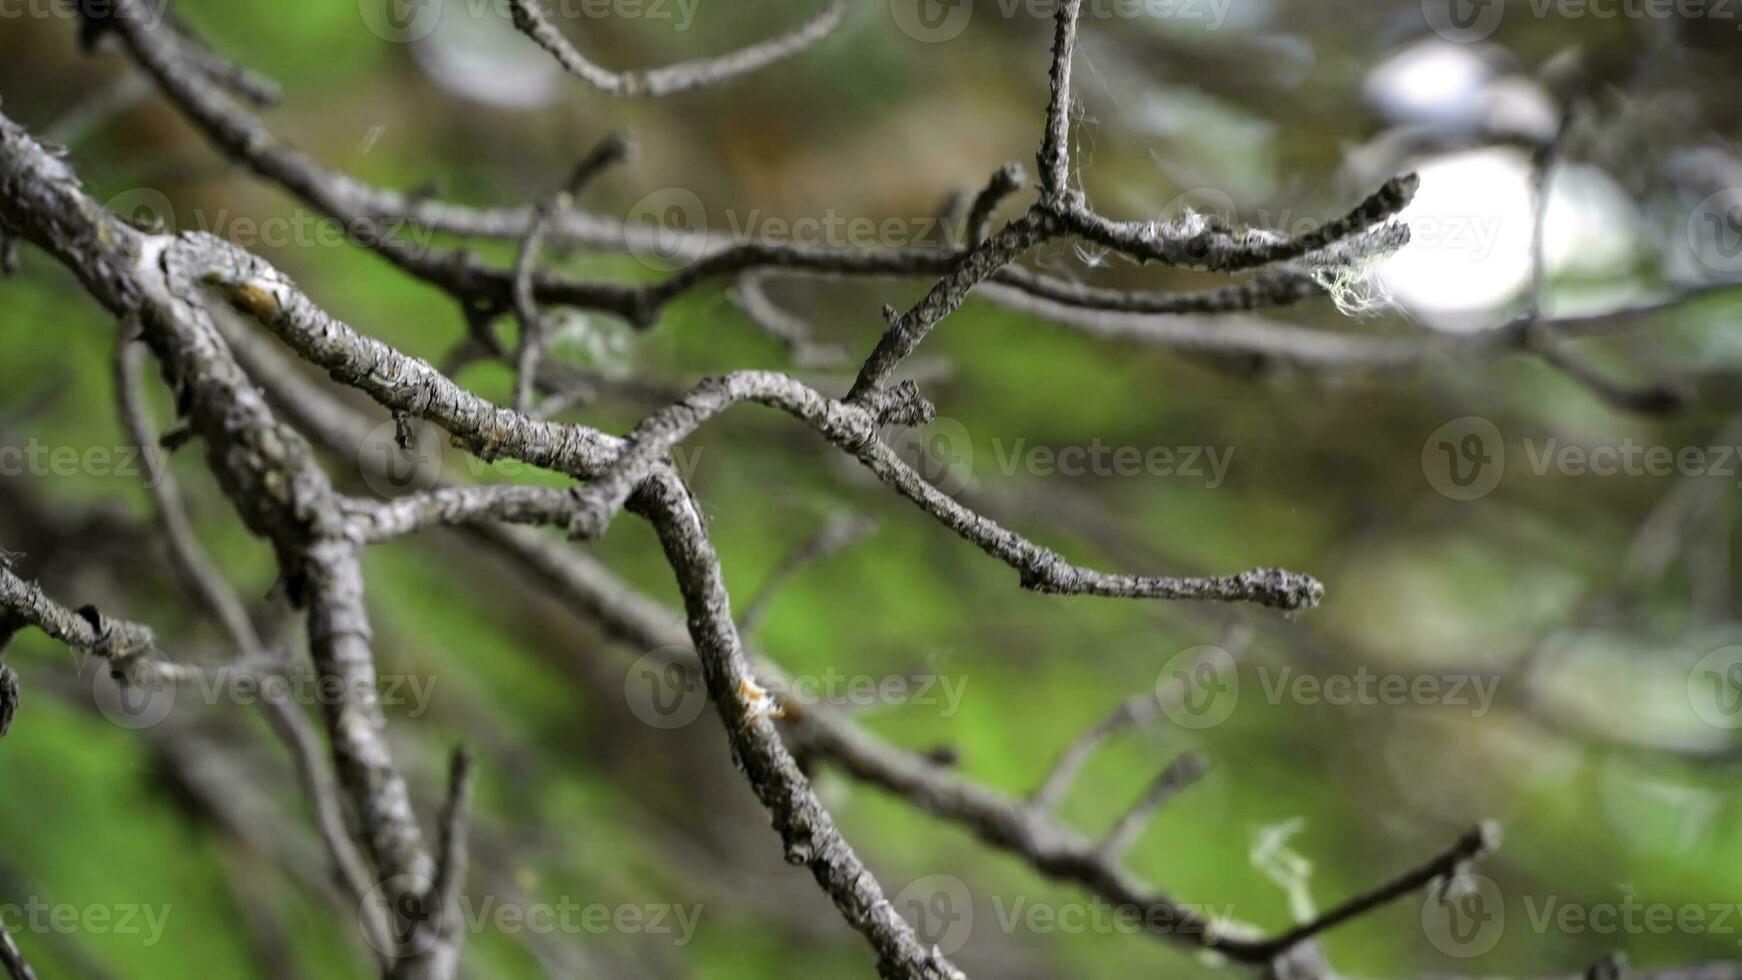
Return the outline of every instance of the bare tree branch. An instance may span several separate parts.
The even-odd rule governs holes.
[[[1019,164],[1009,162],[996,170],[988,183],[972,200],[966,216],[966,244],[971,245],[977,244],[989,236],[994,212],[1004,200],[1021,189],[1027,183],[1027,174]]]
[[[11,980],[36,980],[36,976],[5,926],[0,923],[0,966],[4,966]]]
[[[1038,155],[1043,200],[1060,203],[1070,191],[1070,120],[1072,109],[1071,80],[1081,4],[1081,0],[1060,0],[1057,7],[1049,77],[1051,94],[1046,112],[1044,136]]]
[[[184,582],[224,627],[242,663],[278,660],[267,652],[240,599],[200,545],[188,520],[176,478],[153,449],[159,444],[140,383],[146,350],[132,333],[140,326],[132,317],[122,325],[116,360],[116,383],[123,424],[145,459],[144,478],[157,506],[156,515],[174,563]],[[301,707],[268,697],[259,703],[272,731],[291,757],[303,791],[311,805],[336,878],[349,900],[356,906],[374,950],[391,949],[391,932],[378,907],[366,901],[373,875],[350,835],[332,774],[325,763],[318,737]]]
[[[1083,733],[1062,752],[1042,784],[1032,796],[1032,804],[1046,812],[1055,812],[1070,791],[1075,780],[1094,752],[1108,738],[1125,729],[1147,724],[1157,713],[1182,701],[1187,694],[1188,677],[1195,677],[1201,668],[1219,670],[1231,664],[1251,640],[1251,629],[1245,628],[1235,631],[1232,637],[1223,639],[1221,646],[1208,650],[1184,665],[1180,673],[1152,689],[1133,696],[1120,703],[1107,717]],[[1228,657],[1215,657],[1214,651],[1226,652]]]
[[[537,7],[537,0],[508,0],[515,26],[553,56],[568,72],[591,86],[614,96],[660,98],[718,84],[735,76],[751,73],[798,54],[830,35],[842,23],[848,8],[847,0],[833,0],[817,15],[789,33],[719,57],[630,72],[611,72],[587,60],[555,27]]]
[[[539,268],[544,248],[632,249],[659,231],[578,212],[571,199],[627,148],[609,139],[579,162],[564,189],[528,207],[479,209],[373,187],[317,163],[279,140],[235,98],[266,103],[277,89],[202,45],[183,26],[159,24],[140,0],[120,0],[107,12],[85,9],[88,42],[111,32],[218,149],[348,227],[358,242],[459,302],[469,334],[455,360],[500,358],[515,367],[514,408],[496,405],[464,389],[430,364],[352,330],[266,261],[210,235],[144,233],[102,211],[57,156],[0,116],[0,233],[41,246],[126,327],[116,368],[125,423],[141,447],[158,443],[141,391],[135,330],[157,358],[186,432],[201,440],[220,486],[250,530],[273,545],[285,598],[305,610],[316,673],[356,694],[324,712],[339,791],[328,789],[306,716],[267,713],[293,756],[347,896],[388,899],[363,927],[382,950],[386,976],[446,980],[460,973],[459,901],[466,877],[471,758],[456,750],[436,848],[428,847],[386,740],[359,554],[365,545],[447,523],[507,557],[615,638],[644,648],[687,641],[738,766],[769,816],[788,862],[805,866],[846,922],[866,939],[883,977],[940,980],[964,975],[936,948],[927,950],[833,821],[796,758],[823,760],[975,835],[1037,871],[1135,912],[1156,938],[1273,974],[1328,976],[1315,944],[1322,933],[1459,872],[1497,846],[1497,829],[1484,823],[1426,863],[1266,939],[1245,925],[1211,920],[1141,881],[1120,863],[1160,806],[1204,771],[1198,755],[1176,757],[1098,842],[1056,816],[1088,756],[1111,734],[1144,720],[1178,690],[1145,692],[1073,742],[1029,800],[981,785],[933,759],[883,743],[831,706],[780,702],[778,667],[746,649],[743,638],[786,577],[853,536],[834,525],[778,565],[736,623],[703,511],[668,455],[710,419],[745,401],[773,407],[804,423],[946,528],[1019,572],[1022,588],[1050,594],[1253,602],[1291,612],[1315,606],[1324,589],[1313,577],[1272,568],[1213,578],[1112,574],[1074,564],[935,487],[878,437],[882,427],[928,425],[936,410],[899,371],[935,328],[975,294],[1093,335],[1206,352],[1237,352],[1324,368],[1392,368],[1440,357],[1520,352],[1542,357],[1613,405],[1649,411],[1674,401],[1669,386],[1635,389],[1609,379],[1563,345],[1735,283],[1695,284],[1635,308],[1582,317],[1544,318],[1541,210],[1533,238],[1534,285],[1525,314],[1486,335],[1375,337],[1290,328],[1245,316],[1212,322],[1168,317],[1255,311],[1342,289],[1340,277],[1407,242],[1409,229],[1393,220],[1416,192],[1414,175],[1393,178],[1346,214],[1292,236],[1188,212],[1165,220],[1118,221],[1096,213],[1072,182],[1072,73],[1082,2],[1057,4],[1035,203],[994,233],[992,216],[1024,183],[1019,167],[1002,167],[967,207],[962,240],[936,247],[859,251],[680,235],[686,267],[646,286],[590,282]],[[625,437],[549,420],[549,405],[591,396],[593,380],[542,359],[549,306],[603,310],[645,329],[671,301],[707,283],[736,277],[751,315],[799,354],[809,341],[760,290],[763,275],[933,277],[929,290],[905,312],[886,309],[887,326],[842,399],[780,373],[744,370],[708,379],[681,397],[665,397]],[[385,407],[408,436],[410,419],[430,420],[482,460],[513,459],[585,481],[578,487],[442,486],[383,502],[350,499],[335,489],[298,427],[336,451],[354,453],[363,423],[347,406],[288,371],[243,370],[253,337],[225,338],[208,302],[217,297],[279,338],[300,358]],[[709,85],[783,60],[829,36],[847,13],[839,0],[792,32],[722,57],[636,72],[612,73],[585,59],[530,0],[510,0],[514,24],[584,82],[616,96],[664,96]],[[1039,245],[1070,238],[1181,269],[1258,274],[1216,289],[1182,293],[1112,290],[1036,272],[1017,264]],[[0,634],[28,624],[122,666],[155,649],[148,628],[60,606],[0,563]],[[684,619],[624,585],[590,557],[553,537],[502,523],[560,526],[576,537],[599,537],[622,509],[647,519],[658,537],[683,601]],[[245,666],[267,659],[246,608],[197,544],[174,483],[148,455],[159,522],[186,585],[225,627]],[[462,248],[440,253],[397,237],[403,224],[519,243],[513,265],[499,268]],[[0,735],[16,701],[16,678],[0,664]],[[508,313],[521,321],[519,349],[509,352],[491,330]],[[345,829],[341,793],[374,867],[369,869]],[[1554,156],[1538,156],[1538,201]],[[288,426],[253,385],[272,387]],[[1588,975],[1618,974],[1619,961],[1604,961]],[[166,665],[166,677],[199,670]]]
[[[4,117],[0,117],[0,210],[0,219],[67,266],[93,296],[119,318],[137,317],[145,339],[162,362],[166,382],[180,394],[194,431],[204,440],[219,481],[251,529],[269,539],[277,550],[292,600],[308,608],[312,656],[319,671],[346,692],[364,692],[325,705],[335,763],[384,886],[404,888],[409,881],[429,881],[435,870],[410,806],[409,795],[384,742],[369,640],[371,635],[355,548],[342,538],[343,521],[326,477],[313,465],[302,437],[279,423],[232,360],[204,308],[191,298],[210,243],[204,239],[145,235],[113,217],[81,193],[69,170]],[[67,643],[111,656],[150,646],[150,631],[91,615],[90,620],[67,613],[7,572],[1,580],[6,605]]]
[[[0,606],[10,618],[34,627],[71,648],[102,657],[118,665],[156,650],[155,632],[143,625],[106,616],[89,604],[74,611],[50,598],[34,583],[20,578],[4,565],[0,565]]]
[[[1486,822],[1470,830],[1444,852],[1420,866],[1366,893],[1354,897],[1326,912],[1262,944],[1259,951],[1266,955],[1274,955],[1398,898],[1415,891],[1438,879],[1450,879],[1470,864],[1498,847],[1500,830],[1497,824]]]
[[[1110,860],[1119,860],[1136,843],[1157,810],[1185,788],[1200,778],[1207,769],[1208,763],[1199,755],[1188,753],[1178,757],[1159,774],[1146,792],[1119,820],[1100,843],[1100,849]]]

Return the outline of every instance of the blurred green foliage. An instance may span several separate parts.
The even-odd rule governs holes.
[[[949,367],[926,391],[971,438],[975,503],[1025,531],[1097,565],[1222,572],[1274,564],[1311,571],[1329,584],[1324,608],[1260,632],[1251,661],[1266,670],[1463,670],[1511,661],[1572,622],[1581,599],[1621,581],[1620,554],[1672,480],[1531,475],[1521,466],[1485,501],[1459,504],[1435,494],[1420,470],[1422,442],[1444,420],[1480,413],[1514,434],[1628,434],[1656,444],[1697,445],[1715,429],[1709,412],[1651,424],[1616,415],[1541,365],[1499,360],[1328,384],[1286,376],[1252,381],[1169,353],[1104,343],[976,302],[945,323],[920,356]],[[448,537],[382,547],[367,563],[381,670],[436,678],[428,714],[391,719],[422,812],[434,813],[446,749],[463,740],[480,752],[480,862],[470,892],[501,897],[506,879],[530,901],[704,906],[692,944],[654,935],[554,936],[555,943],[622,956],[647,974],[708,978],[869,975],[868,958],[801,872],[780,865],[776,840],[734,771],[711,715],[676,733],[640,727],[622,706],[622,673],[633,658]],[[325,162],[397,188],[439,179],[454,197],[494,204],[542,193],[593,135],[623,126],[642,139],[642,159],[603,180],[591,207],[619,215],[645,192],[675,184],[743,210],[915,214],[1032,146],[1043,89],[1042,32],[1032,24],[988,24],[941,53],[912,44],[868,9],[840,36],[786,67],[669,105],[613,104],[573,85],[546,107],[508,111],[474,103],[363,28],[349,0],[274,7],[187,0],[176,7],[220,48],[286,84],[273,124]],[[1742,894],[1738,788],[1731,771],[1552,731],[1508,703],[1477,720],[1455,710],[1269,704],[1251,665],[1229,722],[1197,733],[1163,724],[1116,739],[1086,770],[1063,815],[1091,835],[1105,829],[1171,757],[1192,748],[1211,760],[1210,774],[1162,813],[1131,855],[1131,866],[1170,893],[1275,931],[1292,922],[1287,893],[1250,859],[1261,828],[1303,819],[1289,849],[1312,861],[1307,891],[1320,911],[1432,855],[1479,817],[1504,821],[1506,847],[1483,868],[1507,893],[1582,902],[1721,903]],[[749,407],[704,430],[694,480],[740,604],[790,549],[843,507],[881,520],[872,538],[806,571],[780,593],[756,641],[792,674],[940,672],[967,682],[958,714],[915,706],[862,712],[867,728],[911,749],[953,746],[965,774],[1016,794],[1035,787],[1058,751],[1183,649],[1220,640],[1226,612],[1023,594],[1011,573],[852,471],[821,441],[784,418]],[[119,977],[243,976],[256,972],[235,880],[266,900],[300,976],[366,976],[368,960],[347,914],[168,791],[154,737],[112,726],[80,699],[96,670],[33,633],[9,650],[27,697],[0,757],[0,899],[169,908],[163,942],[101,932],[19,938],[45,978],[84,972],[74,946]],[[819,788],[890,892],[933,872],[960,876],[978,896],[976,942],[958,960],[976,976],[1217,975],[1217,969],[1134,934],[999,934],[997,904],[1083,901],[954,829],[824,768]],[[8,438],[82,448],[121,445],[109,374],[114,328],[43,255],[26,251],[22,275],[0,286],[0,412]],[[296,216],[298,204],[222,165],[155,97],[72,145],[72,160],[98,198],[153,186],[187,212]],[[438,360],[462,331],[449,301],[353,248],[262,248],[335,314],[390,344]],[[682,384],[727,369],[791,366],[722,290],[686,298],[609,369]],[[1345,38],[1233,182],[1245,186],[1328,171],[1369,49]],[[997,461],[1012,443],[1083,446],[1093,437],[1118,446],[1225,446],[1236,454],[1227,484],[1213,490],[1187,480],[1003,475]],[[1503,942],[1476,966],[1513,973],[1574,972],[1615,947],[1645,965],[1735,954],[1733,936],[1539,934],[1515,901]],[[65,20],[19,23],[46,69],[0,68],[8,112],[35,126],[126,69],[116,57],[78,61]],[[1330,960],[1352,975],[1397,975],[1465,968],[1425,942],[1415,896],[1330,934]],[[1723,628],[1692,609],[1680,571],[1649,587],[1638,621],[1616,624],[1609,639],[1643,669],[1679,677],[1686,636]],[[204,474],[197,445],[174,456],[207,545],[251,601],[269,595],[276,570]],[[789,17],[779,3],[739,16],[711,6],[682,38],[645,24],[589,24],[599,49],[656,61],[721,48]],[[155,553],[131,556],[126,595],[68,594],[154,623],[173,651],[215,657],[215,635],[179,597]],[[1146,158],[1190,154],[1193,135],[1122,144],[1113,121],[1094,129],[1092,189],[1154,203],[1178,193]],[[794,287],[819,331],[859,352],[876,336],[880,303],[911,300],[919,283]],[[623,521],[596,550],[625,579],[672,602],[670,577],[647,530]],[[40,488],[56,509],[112,508],[144,522],[149,500],[130,478],[80,476]],[[1657,321],[1652,344],[1708,352],[1737,305],[1725,299]],[[469,976],[538,976],[524,937],[485,929],[466,946]],[[1164,80],[1157,87],[1207,131],[1220,111],[1263,114]],[[566,267],[624,281],[655,277],[632,259],[575,256]],[[618,432],[635,421],[637,406],[600,404],[575,417]],[[507,371],[475,366],[460,380],[491,398],[509,394]],[[225,707],[259,756],[283,763],[245,709]],[[305,810],[288,776],[274,794],[302,826]],[[331,460],[338,479],[362,493],[348,459]],[[1097,535],[1059,514],[1089,510]],[[1336,314],[1314,307],[1297,318],[1327,324]]]

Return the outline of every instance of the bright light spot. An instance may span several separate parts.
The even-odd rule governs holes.
[[[1381,264],[1382,282],[1401,308],[1427,325],[1463,333],[1494,325],[1497,311],[1520,294],[1530,281],[1533,208],[1528,157],[1518,150],[1490,148],[1440,156],[1418,166],[1422,184],[1412,204],[1399,216],[1411,226],[1411,243]]]
[[[1436,128],[1463,130],[1478,127],[1485,118],[1482,95],[1493,73],[1488,64],[1468,46],[1443,41],[1424,42],[1403,50],[1370,71],[1366,83],[1367,95],[1388,117],[1404,122],[1432,125]]]
[[[551,104],[562,92],[563,72],[554,60],[531,48],[506,16],[458,17],[452,8],[437,20],[431,33],[410,46],[415,61],[434,81],[454,93],[490,105],[511,108],[529,108]]]
[[[1423,183],[1412,205],[1399,216],[1411,226],[1411,243],[1380,265],[1380,282],[1400,308],[1427,326],[1459,333],[1495,326],[1511,314],[1531,282],[1531,244],[1535,212],[1529,159],[1521,150],[1489,148],[1436,157],[1417,166]],[[1626,296],[1637,286],[1630,274],[1641,248],[1639,214],[1624,192],[1604,171],[1587,165],[1562,164],[1549,182],[1542,247],[1550,284],[1560,279],[1560,295],[1549,297],[1544,306],[1561,313],[1616,304],[1616,289]]]
[[[1559,114],[1553,102],[1538,82],[1524,76],[1502,74],[1491,57],[1485,57],[1482,48],[1441,41],[1413,44],[1369,71],[1365,85],[1367,99],[1390,121],[1437,135],[1460,136],[1507,134],[1541,142],[1553,138]]]

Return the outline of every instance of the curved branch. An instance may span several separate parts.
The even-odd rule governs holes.
[[[451,977],[464,930],[440,931],[433,946],[411,945],[430,925],[419,912],[441,902],[457,881],[452,850],[440,866],[427,847],[386,744],[376,687],[360,565],[342,506],[300,435],[279,423],[233,359],[196,294],[198,282],[230,284],[230,300],[263,321],[286,324],[303,316],[326,336],[313,338],[337,378],[348,369],[394,399],[420,401],[414,412],[489,440],[480,424],[485,418],[537,433],[523,442],[543,448],[545,458],[582,472],[616,442],[590,430],[534,422],[507,410],[481,411],[433,368],[377,344],[370,348],[347,327],[322,313],[265,262],[211,235],[149,236],[132,229],[79,192],[70,172],[6,119],[0,121],[0,220],[67,263],[94,295],[122,317],[136,312],[172,386],[186,392],[194,428],[207,443],[214,470],[252,529],[273,541],[294,599],[308,606],[311,650],[319,671],[356,696],[325,703],[336,763],[359,819],[404,943],[388,972],[393,978]],[[926,951],[837,829],[772,727],[769,699],[748,674],[716,557],[688,492],[676,478],[663,473],[637,497],[636,506],[653,521],[685,597],[713,697],[739,760],[781,834],[789,862],[806,864],[846,918],[875,947],[881,974],[893,980],[960,980],[963,975],[935,950]],[[150,645],[148,630],[70,613],[0,568],[0,603],[78,646],[121,653]],[[470,411],[466,427],[458,426],[447,413]],[[359,352],[376,355],[363,365],[352,361]],[[463,773],[457,773],[455,793],[464,796]]]
[[[118,345],[115,374],[123,424],[145,460],[145,480],[156,505],[156,515],[177,569],[186,583],[224,627],[243,662],[269,660],[264,646],[235,590],[225,580],[195,536],[173,473],[153,451],[159,442],[140,386],[146,351],[125,331],[138,325],[129,320]],[[350,834],[331,770],[325,765],[318,737],[302,708],[277,699],[261,699],[260,706],[269,726],[290,756],[303,792],[313,809],[316,827],[347,899],[359,908],[360,922],[375,951],[391,949],[391,931],[380,908],[367,900],[372,875]]]
[[[1219,272],[1233,272],[1290,261],[1349,239],[1396,215],[1411,201],[1419,185],[1419,176],[1411,174],[1391,179],[1351,211],[1307,233],[1291,237],[1260,229],[1232,227],[1214,218],[1190,212],[1167,221],[1122,222],[1104,218],[1075,201],[1060,206],[1055,213],[1063,227],[1073,233],[1141,260],[1155,260],[1177,268]]]
[[[962,537],[1019,571],[1023,588],[1045,593],[1098,595],[1110,597],[1249,601],[1290,611],[1314,607],[1323,594],[1323,586],[1310,576],[1278,569],[1259,569],[1227,577],[1183,578],[1110,574],[1070,564],[1061,556],[972,511],[932,485],[875,436],[877,426],[888,423],[921,424],[931,419],[932,409],[909,383],[881,393],[873,406],[829,399],[790,377],[776,373],[748,371],[707,379],[681,401],[639,423],[608,471],[577,494],[579,513],[569,530],[580,537],[600,535],[637,486],[649,477],[672,447],[729,407],[749,401],[777,408],[801,420],[860,461],[883,481]]]
[[[67,646],[120,664],[156,649],[155,633],[148,627],[134,622],[104,616],[93,606],[85,606],[75,611],[50,598],[39,586],[14,574],[4,563],[0,563],[0,609],[4,614],[7,637],[19,624],[32,626]]]
[[[718,559],[707,536],[703,520],[686,488],[673,476],[663,476],[638,494],[636,508],[653,523],[682,593],[690,627],[710,697],[724,724],[738,764],[744,769],[782,839],[787,862],[806,866],[845,919],[864,935],[877,952],[880,976],[918,980],[962,980],[966,977],[933,947],[927,950],[840,833],[776,731],[772,719],[772,700],[752,676],[732,615]]]
[[[537,303],[607,311],[642,329],[652,325],[667,304],[703,284],[753,270],[834,276],[906,277],[947,275],[970,256],[973,247],[852,250],[763,241],[717,241],[709,232],[636,225],[564,208],[555,213],[542,204],[477,209],[376,187],[324,166],[272,135],[263,122],[235,103],[192,62],[173,36],[124,0],[115,5],[114,24],[134,58],[218,149],[328,216],[346,224],[357,243],[374,250],[402,270],[471,304],[510,309],[517,301],[518,270],[493,268],[468,251],[432,252],[398,237],[403,226],[464,236],[525,241],[536,229],[545,228],[552,243],[621,251],[673,248],[684,267],[661,281],[641,286],[586,282],[544,271],[528,271],[524,288]],[[1090,289],[997,263],[994,280],[1067,304],[1160,313],[1245,309],[1288,303],[1319,291],[1306,270],[1280,270],[1271,281],[1183,295]],[[978,203],[982,208],[1008,192],[1015,175],[1007,168],[1000,169]],[[1326,254],[1320,261],[1336,264],[1341,257]]]
[[[714,85],[758,70],[794,56],[828,37],[843,22],[848,7],[846,0],[834,0],[810,20],[790,32],[725,55],[649,69],[613,73],[587,60],[556,28],[537,7],[536,0],[508,0],[515,27],[553,56],[566,71],[597,89],[622,98],[659,98]]]
[[[250,529],[273,544],[291,599],[307,608],[311,656],[324,681],[362,695],[334,699],[324,706],[335,766],[359,822],[381,883],[393,899],[430,881],[435,867],[410,804],[409,793],[386,744],[369,641],[371,634],[355,547],[338,536],[343,526],[329,481],[313,462],[307,442],[278,421],[230,355],[205,309],[192,299],[196,270],[232,247],[209,236],[148,236],[128,226],[81,192],[71,170],[4,117],[0,120],[0,220],[68,267],[88,292],[120,320],[136,316],[195,432],[203,439],[219,482]],[[74,639],[107,643],[115,631],[96,622],[79,625],[59,616],[56,627]]]
[[[1053,879],[1077,884],[1135,915],[1157,939],[1196,948],[1210,948],[1240,963],[1260,966],[1309,948],[1310,937],[1345,920],[1351,908],[1370,909],[1405,885],[1419,887],[1420,873],[1408,874],[1341,906],[1338,919],[1323,917],[1267,940],[1242,937],[1152,890],[1120,867],[1104,842],[1092,842],[1058,821],[1047,801],[1017,799],[978,784],[924,756],[884,743],[827,705],[786,704],[784,735],[803,756],[830,759],[853,777],[885,789],[940,818],[973,830],[986,842],[1018,857]],[[600,625],[608,635],[633,648],[648,649],[694,642],[681,617],[621,581],[590,556],[523,528],[481,523],[469,528],[470,537],[504,556],[560,596],[572,611]],[[344,453],[371,427],[368,421],[329,395],[281,368],[274,353],[239,334],[239,351],[255,362],[256,373],[301,424],[316,431],[329,448]],[[1139,712],[1158,710],[1161,703],[1185,695],[1183,683],[1128,701],[1092,738],[1092,743]],[[765,685],[780,688],[783,677],[775,666],[743,650]],[[1066,754],[1086,755],[1095,745],[1077,745]],[[1470,855],[1462,840],[1452,849],[1460,856]],[[1172,787],[1165,772],[1155,785]]]
[[[890,309],[888,328],[861,368],[849,394],[849,399],[862,401],[872,396],[906,357],[912,353],[939,322],[960,307],[974,287],[1008,265],[1031,248],[1055,236],[1058,226],[1037,208],[1009,223],[1003,230],[969,249],[914,307],[897,318]]]
[[[379,502],[347,498],[342,505],[351,516],[351,539],[363,544],[379,543],[435,526],[478,523],[487,521],[567,526],[579,512],[574,489],[502,484],[443,487]]]

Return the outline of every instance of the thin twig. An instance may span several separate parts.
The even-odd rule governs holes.
[[[11,980],[36,980],[36,976],[3,923],[0,923],[0,966],[4,966]]]
[[[239,663],[280,661],[268,653],[239,597],[199,543],[186,513],[177,480],[156,450],[159,442],[140,383],[146,349],[137,339],[138,321],[130,317],[121,327],[115,366],[117,397],[124,427],[144,458],[144,478],[156,505],[156,516],[179,576],[226,630],[238,653]],[[390,930],[377,904],[364,901],[371,888],[372,873],[351,836],[332,772],[326,764],[320,741],[306,714],[297,706],[272,697],[258,701],[271,730],[290,755],[303,792],[313,809],[316,825],[336,875],[349,901],[355,902],[373,950],[391,949]]]
[[[544,316],[537,307],[532,284],[537,258],[552,217],[562,206],[566,195],[558,195],[555,199],[540,204],[535,210],[535,218],[518,248],[513,273],[513,305],[521,329],[515,364],[515,389],[514,402],[517,410],[523,413],[532,411],[535,394],[535,381],[548,327]]]
[[[741,635],[753,634],[782,586],[805,567],[824,560],[861,540],[876,529],[877,523],[874,519],[852,514],[839,514],[832,517],[812,536],[785,556],[768,575],[738,616],[738,628]]]
[[[302,437],[278,421],[230,355],[199,298],[198,282],[213,258],[211,237],[145,234],[112,216],[82,193],[68,168],[4,117],[0,118],[0,215],[0,219],[69,268],[89,293],[120,319],[137,315],[145,338],[164,365],[164,378],[178,393],[192,432],[204,441],[222,487],[251,529],[273,542],[291,600],[307,608],[311,655],[325,682],[368,695],[331,700],[323,705],[336,768],[382,882],[392,899],[407,881],[428,880],[434,869],[404,783],[384,740],[385,721],[378,701],[369,622],[356,548],[341,537],[344,524],[332,488]],[[111,656],[149,649],[149,631],[108,620],[91,610],[88,620],[52,606],[35,590],[7,572],[0,574],[0,601],[69,644]],[[129,2],[115,8],[137,14]]]
[[[1041,785],[1031,797],[1032,803],[1045,812],[1057,811],[1092,754],[1109,737],[1128,728],[1145,725],[1158,713],[1181,702],[1189,692],[1187,678],[1197,676],[1197,671],[1207,666],[1219,671],[1231,665],[1250,641],[1253,630],[1241,624],[1222,640],[1220,646],[1203,651],[1167,682],[1123,701],[1104,719],[1084,732],[1061,753]],[[1218,650],[1229,655],[1225,657],[1214,656]]]
[[[1007,198],[1021,189],[1026,184],[1027,174],[1019,164],[1008,163],[996,170],[988,183],[973,199],[966,216],[966,244],[972,245],[984,240],[990,234],[993,215],[998,206]]]
[[[1121,817],[1099,844],[1100,850],[1111,860],[1118,860],[1136,843],[1157,810],[1185,788],[1200,778],[1207,769],[1207,764],[1202,757],[1194,753],[1187,753],[1178,757],[1161,772],[1143,796]]]
[[[1061,0],[1057,8],[1049,74],[1050,96],[1046,111],[1044,137],[1038,155],[1042,194],[1044,198],[1060,202],[1070,189],[1070,154],[1071,78],[1079,19],[1081,0]]]
[[[1042,808],[979,785],[924,756],[883,743],[828,705],[787,705],[787,738],[806,756],[830,760],[854,777],[885,789],[936,816],[971,829],[991,845],[1014,854],[1054,879],[1075,883],[1137,915],[1156,938],[1197,948],[1210,947],[1242,963],[1260,964],[1277,957],[1265,942],[1226,935],[1166,896],[1154,892],[1106,858],[1098,844],[1081,837]],[[643,650],[692,643],[681,617],[618,580],[592,557],[525,529],[486,523],[470,527],[471,538],[506,558],[562,597],[566,605],[633,649]],[[240,338],[238,352],[258,362],[257,374],[299,422],[335,450],[346,451],[371,427],[369,422],[322,390],[276,365],[276,352]],[[765,686],[778,687],[783,677],[766,659],[750,655]],[[1237,649],[1243,631],[1222,644]]]
[[[1424,864],[1366,893],[1353,897],[1328,911],[1262,944],[1263,952],[1273,956],[1380,906],[1419,889],[1438,879],[1449,879],[1467,865],[1497,848],[1499,844],[1499,829],[1497,824],[1485,822],[1467,832],[1447,850]]]
[[[615,72],[602,68],[584,57],[538,9],[537,0],[509,0],[514,25],[557,60],[569,73],[601,91],[623,98],[659,98],[718,84],[734,77],[753,72],[798,54],[830,35],[844,19],[848,6],[846,0],[833,0],[816,16],[791,32],[722,56],[637,71]]]

